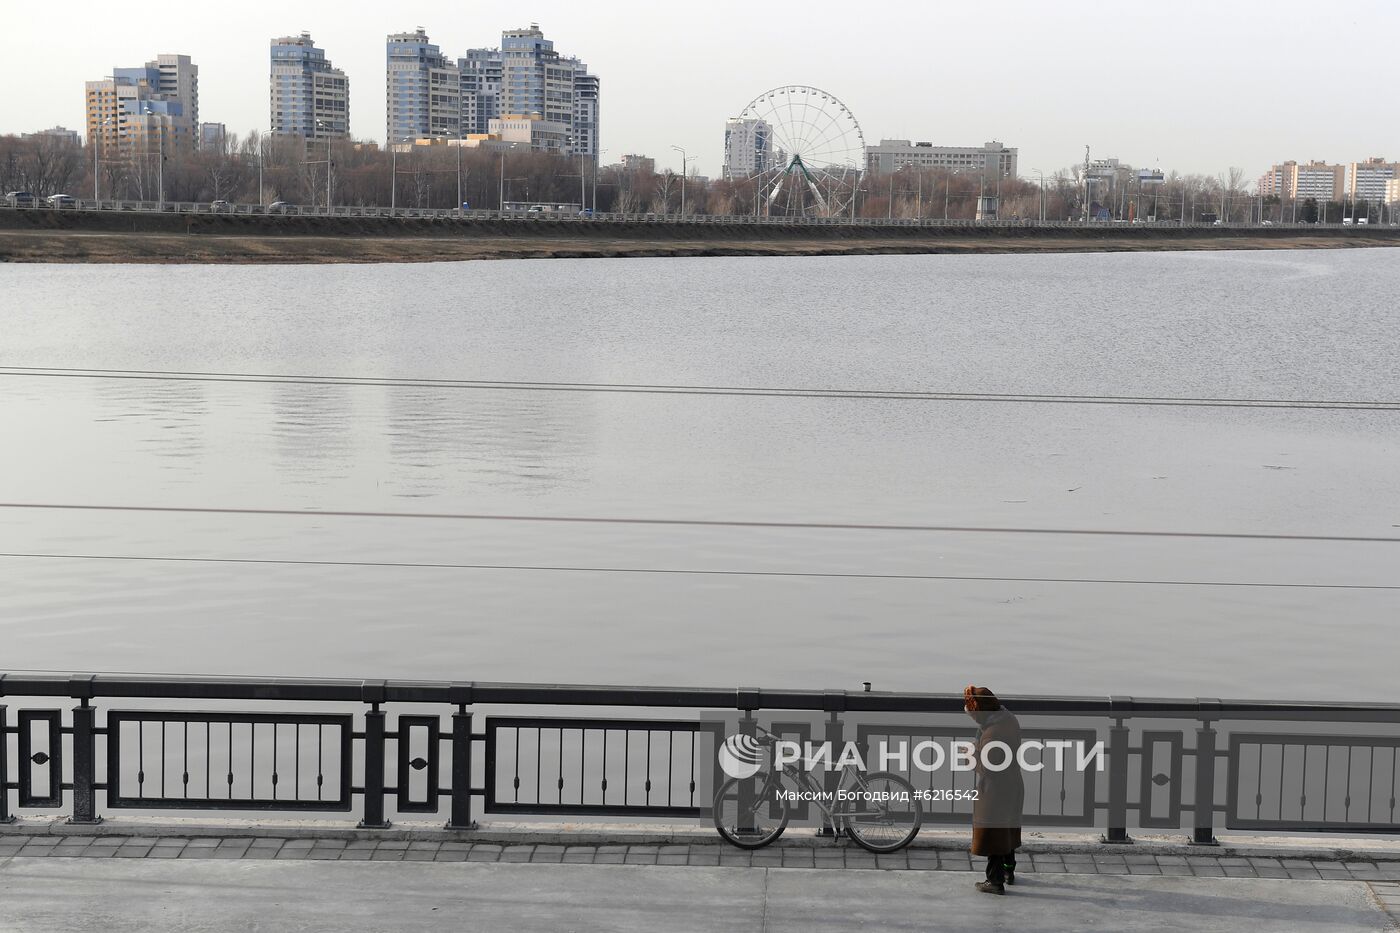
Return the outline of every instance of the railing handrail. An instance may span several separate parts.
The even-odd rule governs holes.
[[[962,712],[962,694],[877,691],[553,684],[328,678],[139,675],[133,674],[0,672],[0,696],[60,696],[80,699],[121,698],[351,702],[534,705],[853,712]],[[1400,722],[1400,703],[1314,702],[1244,699],[1004,695],[1005,704],[1021,713],[1099,715],[1115,718],[1282,719],[1350,720],[1360,722]]]

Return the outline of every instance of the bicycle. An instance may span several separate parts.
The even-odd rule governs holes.
[[[713,819],[720,837],[739,848],[756,849],[771,844],[784,833],[790,818],[789,802],[809,802],[822,810],[824,827],[829,826],[834,839],[844,834],[864,849],[876,853],[890,853],[905,847],[916,837],[922,823],[922,810],[916,790],[905,778],[890,772],[864,773],[842,769],[840,786],[830,793],[809,771],[787,763],[781,768],[770,768],[766,775],[728,779],[720,786],[714,800]],[[755,741],[773,752],[779,737],[758,725]],[[753,784],[761,778],[762,786],[755,790]],[[849,783],[846,776],[855,775]]]

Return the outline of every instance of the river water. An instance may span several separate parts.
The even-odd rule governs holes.
[[[0,570],[0,668],[579,682],[951,690],[973,681],[1007,692],[1400,700],[1395,639],[1400,590],[1196,585],[1265,582],[1400,587],[1400,544],[1359,543],[43,510],[0,509],[0,552]],[[0,366],[434,379],[1140,396],[1400,400],[1400,263],[1390,250],[1240,253],[512,261],[388,266],[13,266],[0,268]],[[40,376],[0,374],[0,497],[4,502],[1382,536],[1400,536],[1400,413],[1347,411],[815,398]],[[1155,581],[1131,584],[892,578],[888,575]],[[483,569],[363,566],[377,562],[589,569]],[[744,571],[754,575],[633,572],[653,570]]]

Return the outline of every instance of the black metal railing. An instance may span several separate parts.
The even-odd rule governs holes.
[[[747,730],[763,715],[770,730],[794,741],[850,742],[870,753],[878,743],[969,740],[974,731],[956,694],[782,690],[9,673],[0,678],[0,823],[20,813],[66,813],[74,824],[95,822],[100,810],[288,812],[358,815],[360,827],[387,828],[390,816],[443,813],[449,828],[470,829],[477,814],[522,814],[703,820],[721,779],[716,752],[729,729]],[[1026,773],[1025,826],[1101,828],[1106,842],[1130,842],[1129,830],[1188,829],[1194,842],[1210,844],[1217,828],[1245,831],[1400,833],[1396,804],[1400,781],[1400,705],[1191,699],[1020,696],[1004,700],[1023,722],[1023,738],[1103,745],[1104,770],[1045,769]],[[923,806],[930,824],[966,824],[971,804],[948,793]],[[969,772],[917,772],[905,769],[915,788],[936,791],[972,788]],[[54,700],[77,700],[67,715]],[[839,777],[831,770],[821,780],[831,788]]]

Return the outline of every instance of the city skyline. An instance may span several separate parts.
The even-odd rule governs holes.
[[[501,31],[539,22],[545,33],[604,77],[609,99],[601,135],[605,162],[641,151],[678,170],[680,145],[700,174],[718,175],[723,157],[722,126],[753,97],[772,86],[806,82],[835,92],[857,113],[868,145],[884,138],[930,140],[941,146],[967,146],[998,138],[1021,150],[1021,171],[1053,171],[1081,161],[1087,143],[1097,156],[1212,175],[1238,165],[1252,179],[1282,159],[1347,162],[1400,156],[1400,133],[1353,89],[1375,83],[1386,86],[1386,64],[1377,54],[1332,55],[1312,41],[1300,44],[1291,12],[1316,9],[1304,3],[1280,2],[1267,23],[1253,13],[1190,0],[1165,11],[1108,7],[1069,13],[1014,1],[996,24],[962,7],[889,12],[897,45],[880,32],[853,32],[849,11],[837,4],[812,4],[803,28],[765,29],[746,6],[722,3],[705,16],[664,14],[635,3],[612,3],[609,16],[573,5],[541,1],[528,9],[497,2],[480,3],[468,16],[445,2],[414,3],[393,11],[347,16],[343,7],[319,1],[301,5],[293,18],[269,3],[249,2],[234,23],[200,12],[174,20],[111,21],[65,38],[65,56],[44,62],[46,80],[6,106],[0,132],[18,134],[57,124],[82,127],[83,83],[110,73],[113,66],[162,54],[188,54],[201,69],[200,119],[224,123],[233,134],[267,129],[267,63],[268,40],[309,31],[357,89],[351,124],[353,136],[384,141],[384,35],[424,27],[453,61],[471,48],[499,45]],[[1400,10],[1363,0],[1332,16],[1338,34],[1380,34],[1400,23]],[[14,79],[37,68],[41,45],[21,43],[0,67]],[[29,7],[16,14],[19,35],[53,31],[57,15]],[[82,22],[96,4],[66,4],[66,20]],[[1308,76],[1281,95],[1278,85],[1300,74]]]

